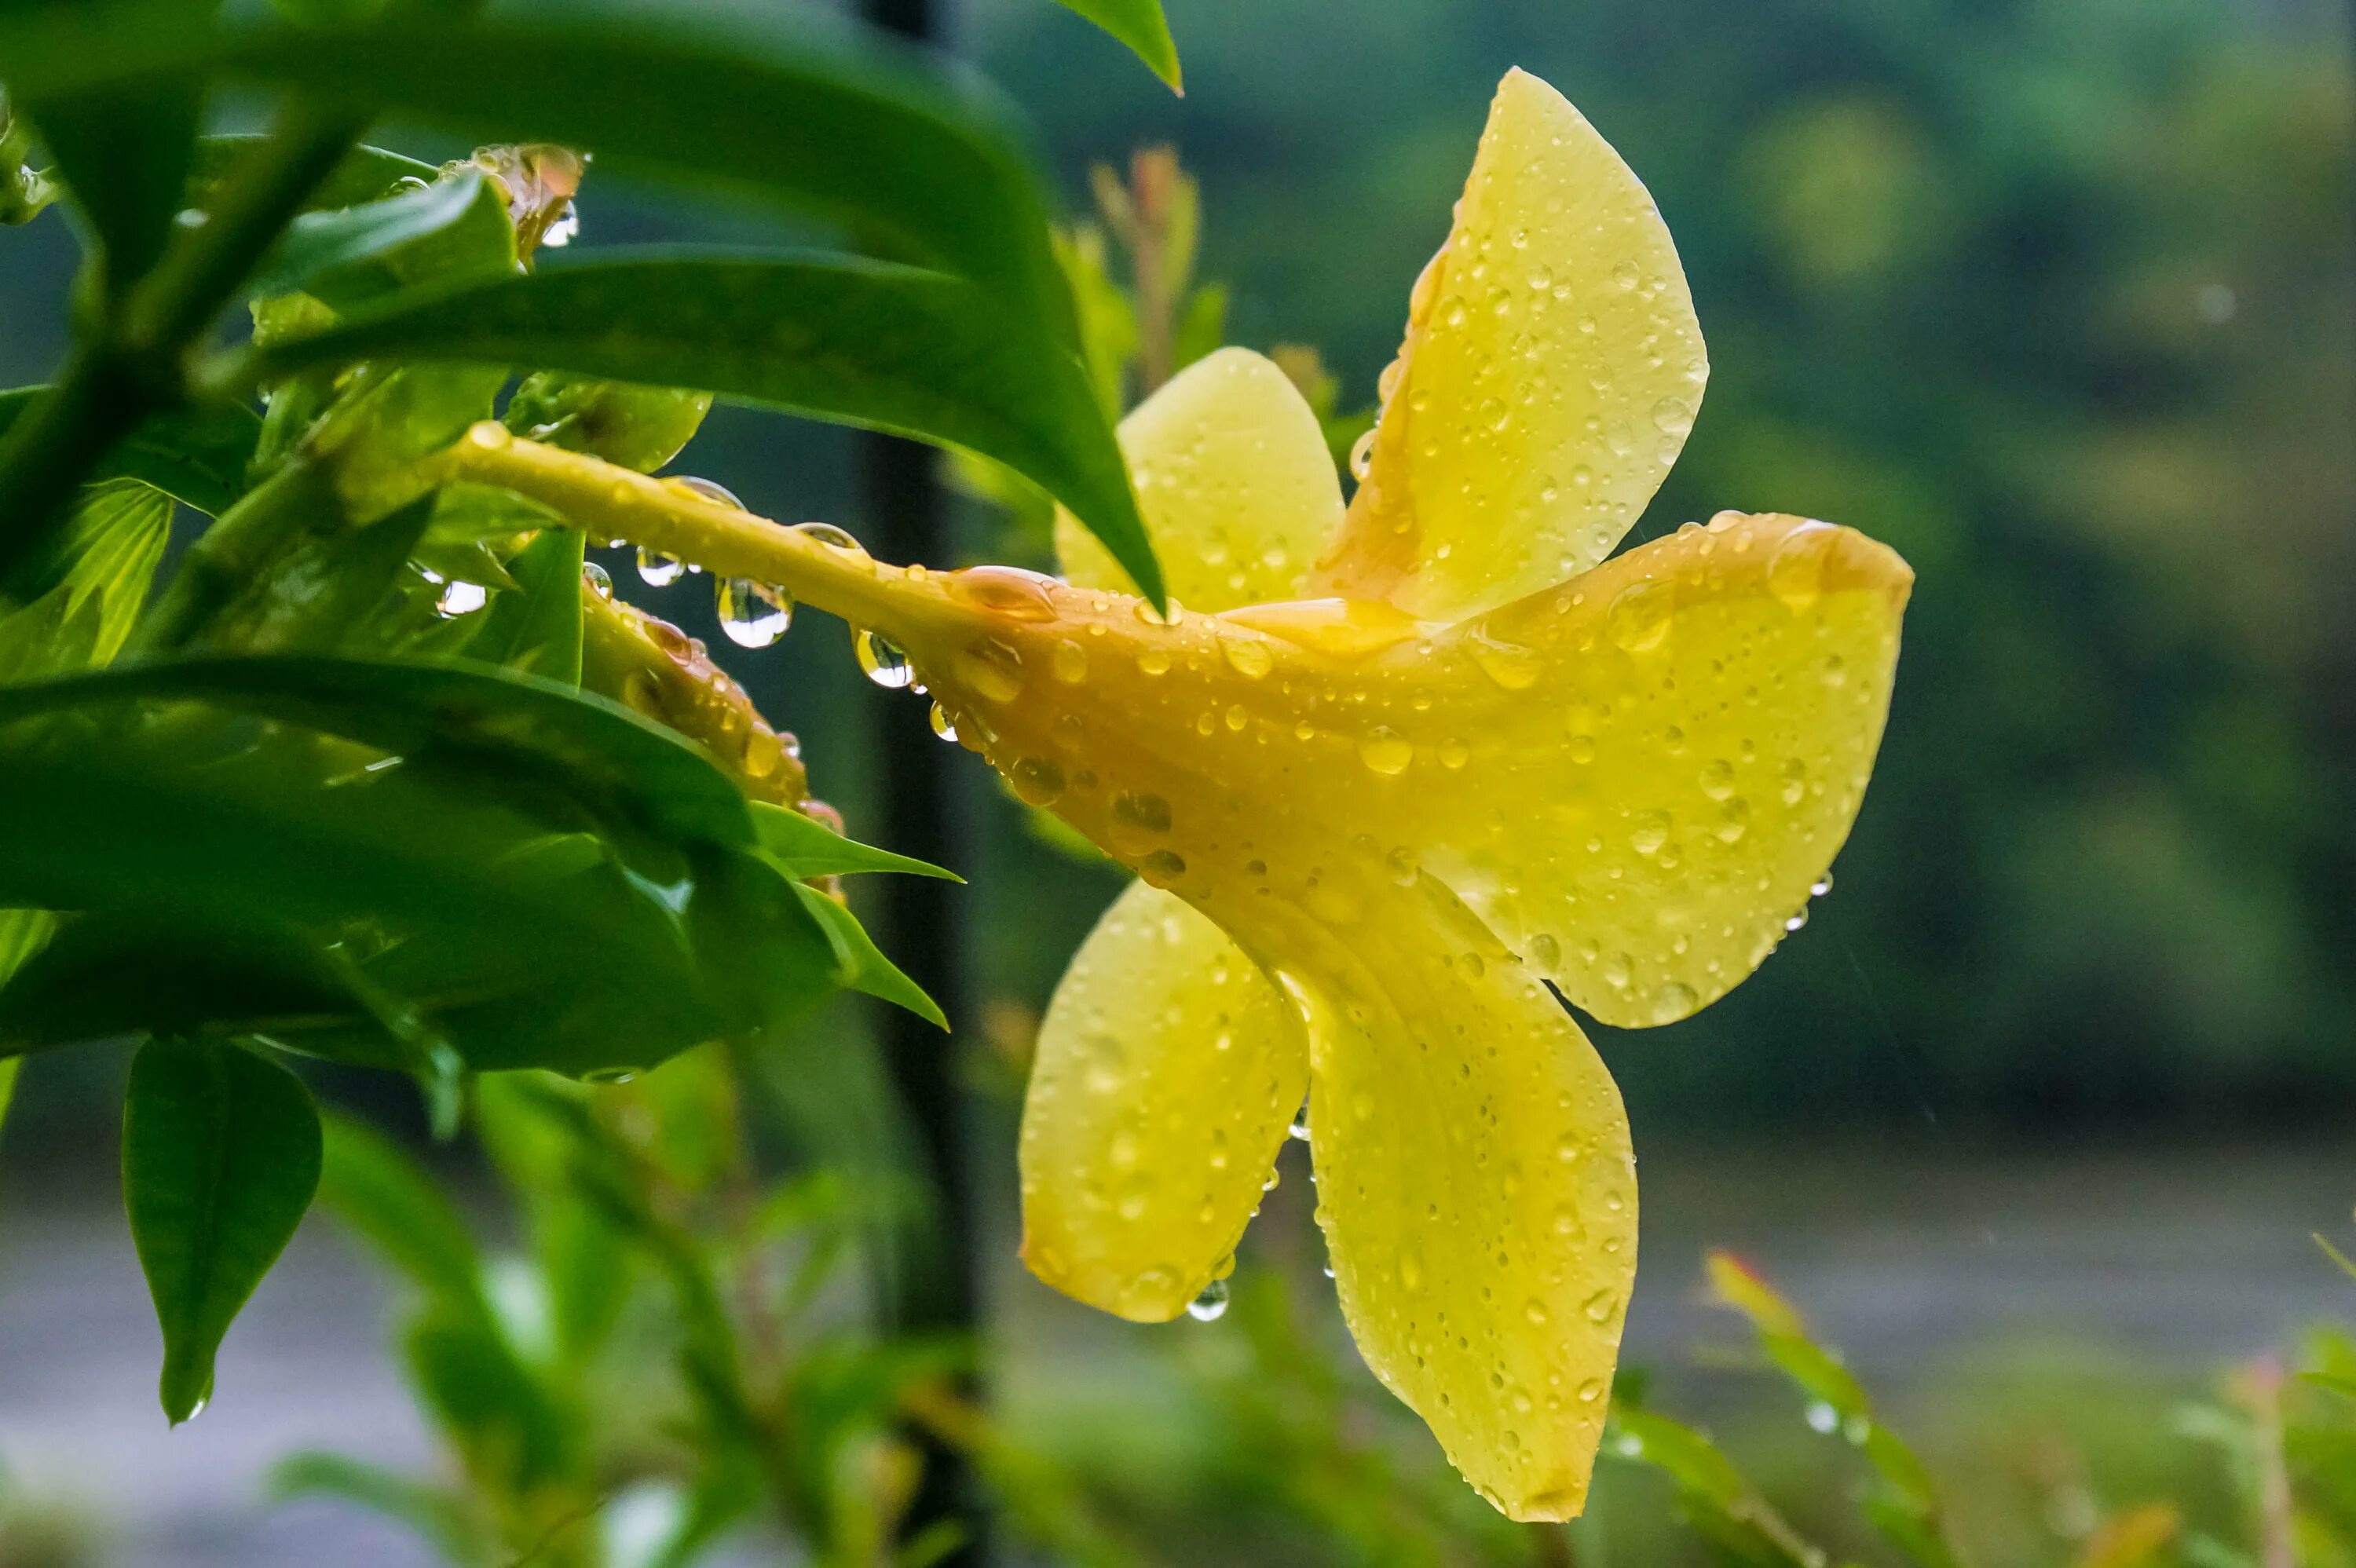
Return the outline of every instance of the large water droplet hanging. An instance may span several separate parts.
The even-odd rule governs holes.
[[[679,558],[640,547],[637,555],[637,570],[642,580],[650,586],[662,587],[673,583],[685,574],[686,565]]]
[[[1834,885],[1833,875],[1828,871],[1812,884],[1809,890],[1811,896],[1820,898],[1829,893]]]
[[[793,602],[779,589],[744,578],[719,578],[714,586],[719,624],[731,641],[748,648],[763,648],[774,645],[790,627]]]
[[[933,732],[942,740],[954,743],[958,738],[954,720],[939,702],[936,700],[930,705],[928,720]]]
[[[488,592],[483,585],[454,579],[444,585],[437,600],[436,610],[444,618],[453,618],[470,613],[482,608],[487,601]]]
[[[602,564],[592,561],[584,563],[583,570],[583,583],[600,599],[611,600],[613,588],[610,573]]]
[[[1207,1284],[1187,1307],[1188,1314],[1197,1320],[1207,1322],[1215,1320],[1224,1315],[1227,1308],[1231,1294],[1229,1283],[1225,1279],[1215,1279]]]
[[[1290,1123],[1287,1130],[1289,1137],[1301,1141],[1309,1141],[1311,1137],[1310,1107],[1305,1100]]]
[[[865,627],[854,631],[854,653],[861,668],[873,684],[891,689],[905,689],[915,682],[915,672],[905,652],[883,635]]]

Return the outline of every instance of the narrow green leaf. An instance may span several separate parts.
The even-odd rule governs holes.
[[[487,1549],[477,1533],[463,1500],[447,1489],[353,1457],[327,1452],[301,1451],[279,1460],[269,1470],[264,1486],[273,1500],[284,1502],[305,1498],[330,1498],[365,1508],[410,1529],[454,1563],[482,1560]]]
[[[862,241],[971,278],[1047,336],[1071,341],[1070,304],[1050,254],[1047,208],[1013,108],[973,75],[947,69],[875,33],[837,21],[813,8],[732,10],[686,0],[529,0],[423,27],[400,17],[348,27],[224,27],[205,37],[173,20],[189,8],[168,0],[97,0],[67,18],[40,6],[0,13],[0,52],[16,89],[56,93],[120,84],[175,69],[217,68],[233,76],[427,121],[488,142],[546,141],[594,151],[601,168],[677,177],[726,192],[777,200],[841,223]]]
[[[316,1187],[321,1167],[321,1127],[308,1092],[294,1075],[246,1048],[229,1043],[155,1040],[143,1047],[134,1061],[126,1101],[123,1136],[123,1188],[134,1243],[166,1341],[159,1398],[174,1425],[197,1413],[211,1395],[216,1353],[229,1327],[293,1234]]]
[[[367,1240],[387,1261],[451,1311],[487,1311],[480,1279],[481,1260],[468,1226],[442,1190],[408,1153],[372,1128],[345,1116],[330,1115],[325,1121],[324,1168],[318,1196],[339,1219]]]
[[[519,586],[494,598],[483,626],[466,648],[467,656],[576,687],[581,678],[583,623],[582,600],[585,537],[577,529],[547,528],[507,565]]]
[[[199,511],[217,516],[244,491],[246,469],[253,457],[261,432],[260,418],[241,405],[218,404],[173,411],[146,420],[108,453],[92,475],[94,482],[113,478],[136,478]],[[30,387],[0,391],[0,435],[48,388]]]
[[[143,483],[114,479],[85,490],[57,538],[55,548],[27,561],[10,586],[18,603],[11,609],[0,603],[0,682],[70,674],[111,662],[123,645],[145,598],[167,539],[171,512],[170,498]]]
[[[374,274],[377,293],[391,281],[383,264],[398,251],[423,247],[486,213],[492,220],[483,226],[494,243],[459,246],[446,261],[487,271],[504,270],[514,262],[514,244],[503,201],[477,169],[470,167],[423,188],[337,210],[307,212],[292,223],[248,287],[252,295],[273,295],[305,291],[338,306],[355,297],[354,274]],[[505,243],[495,242],[503,230]]]
[[[404,179],[433,183],[442,172],[434,165],[377,147],[363,145],[351,148],[330,174],[311,193],[304,210],[327,211],[378,200],[392,193]],[[214,134],[198,140],[187,203],[187,207],[209,208],[241,162],[269,139],[264,134]]]
[[[24,105],[56,161],[51,176],[60,181],[102,248],[106,288],[115,298],[155,266],[170,240],[190,175],[203,104],[202,82],[191,73],[177,72],[144,80],[50,93],[27,92]],[[192,53],[201,45],[213,6],[187,3],[151,20],[182,52]]]
[[[1064,502],[1157,602],[1161,581],[1118,445],[1083,367],[1068,349],[1023,331],[974,284],[937,272],[884,262],[657,251],[544,266],[530,275],[395,295],[316,335],[273,346],[247,363],[246,379],[269,379],[316,367],[365,359],[431,359],[551,367],[623,379],[689,388],[971,451],[1005,464]]]
[[[1173,91],[1183,93],[1180,62],[1160,0],[1060,0],[1066,6],[1091,21],[1131,49]]]
[[[0,725],[45,713],[122,711],[127,704],[172,699],[200,701],[292,721],[366,743],[414,763],[437,758],[495,760],[510,772],[595,814],[691,841],[749,846],[754,837],[745,800],[700,749],[620,705],[537,677],[471,665],[288,656],[193,659],[139,666],[0,688]]]
[[[12,1102],[16,1081],[21,1062],[20,1059],[12,1057],[0,1061],[0,1133],[5,1133],[7,1112]]]
[[[883,953],[849,910],[817,890],[796,881],[791,885],[834,946],[840,965],[838,977],[842,985],[905,1008],[947,1031],[951,1026],[937,1004]]]
[[[955,873],[920,860],[862,844],[798,812],[763,802],[752,804],[756,834],[767,855],[797,880],[852,873],[894,871],[959,881],[965,880]]]

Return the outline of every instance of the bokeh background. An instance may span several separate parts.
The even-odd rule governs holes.
[[[1396,347],[1408,283],[1442,237],[1496,78],[1517,64],[1561,87],[1645,178],[1676,237],[1712,353],[1714,379],[1685,455],[1634,539],[1730,507],[1824,516],[1887,539],[1919,572],[1887,743],[1832,894],[1754,979],[1700,1018],[1640,1036],[1594,1030],[1627,1096],[1645,1178],[1645,1283],[1629,1324],[1633,1350],[1715,1399],[1689,1353],[1709,1327],[1688,1296],[1705,1242],[1748,1248],[1962,1455],[2020,1451],[2021,1411],[2070,1403],[2064,1364],[2114,1390],[2115,1425],[2147,1438],[2169,1392],[2349,1301],[2305,1235],[2347,1220],[2356,1071],[2356,46],[2340,0],[1170,0],[1188,89],[1173,100],[1112,42],[1041,0],[973,0],[953,14],[954,44],[1020,101],[1076,214],[1092,165],[1167,142],[1203,186],[1205,274],[1227,284],[1232,342],[1314,345],[1358,406]],[[0,1159],[0,1458],[83,1513],[122,1562],[306,1562],[330,1538],[352,1562],[419,1562],[395,1537],[311,1511],[263,1513],[250,1488],[267,1455],[296,1440],[422,1456],[426,1444],[377,1351],[382,1289],[335,1237],[308,1232],[228,1345],[222,1409],[167,1441],[148,1397],[155,1348],[109,1172],[120,1059],[87,1052],[30,1068]],[[973,997],[953,1057],[975,1129],[976,1252],[991,1268],[990,1363],[1008,1411],[1051,1448],[1100,1459],[1135,1508],[1242,1561],[1354,1561],[1304,1537],[1223,1535],[1258,1516],[1235,1445],[1270,1440],[1237,1403],[1244,1325],[1131,1330],[1061,1304],[1012,1269],[1012,1125],[1029,1032],[1063,963],[1119,883],[1051,845],[958,752]],[[701,584],[641,591],[616,560],[625,591],[720,645],[773,718],[800,732],[817,787],[860,829],[877,818],[879,726],[922,725],[922,705],[862,685],[840,627],[816,615],[759,656],[720,644]],[[860,523],[851,437],[723,411],[683,460],[773,516]],[[0,385],[47,375],[73,247],[59,216],[0,235]],[[1317,1344],[1332,1341],[1301,1190],[1289,1179],[1244,1264],[1294,1281]],[[591,178],[582,242],[728,231],[741,218],[651,206]],[[1043,542],[963,502],[949,560],[1042,560]],[[337,1083],[396,1121],[412,1114],[384,1084]],[[853,1051],[872,1021],[847,1008],[823,1024]]]

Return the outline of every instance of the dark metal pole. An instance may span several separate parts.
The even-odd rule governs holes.
[[[901,1261],[893,1308],[894,1327],[901,1332],[976,1337],[979,1326],[980,1261],[957,1058],[948,1039],[903,1008],[880,1008],[883,1051],[935,1200],[929,1233]],[[916,857],[952,868],[963,862],[957,750],[933,736],[920,709],[904,693],[879,693],[873,721],[879,763],[883,842]],[[948,507],[936,451],[895,437],[861,437],[861,481],[871,545],[884,560],[947,566]],[[958,888],[929,879],[893,878],[879,891],[884,949],[932,996],[957,1028],[974,1017]],[[925,1477],[906,1520],[910,1537],[948,1521],[959,1527],[965,1543],[943,1562],[956,1568],[979,1568],[989,1559],[988,1514],[971,1469],[959,1453],[937,1440],[925,1439]],[[936,0],[861,0],[867,20],[921,43],[937,36]]]

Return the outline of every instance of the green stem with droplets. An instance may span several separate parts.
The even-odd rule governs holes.
[[[858,624],[886,630],[955,617],[945,591],[923,571],[880,562],[861,550],[830,545],[807,532],[701,496],[691,490],[589,456],[514,437],[501,426],[486,421],[434,462],[439,476],[503,487],[547,506],[595,539],[614,539],[678,558],[722,577],[744,578],[781,587],[797,601]]]

